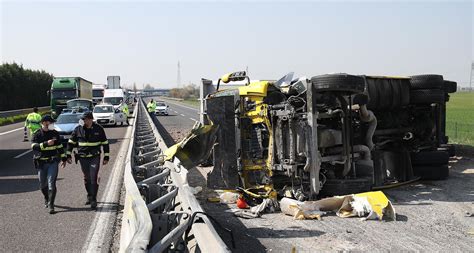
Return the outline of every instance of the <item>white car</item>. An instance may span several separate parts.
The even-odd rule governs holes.
[[[169,107],[165,102],[161,101],[157,101],[156,104],[156,110],[155,114],[162,115],[169,115]]]
[[[125,114],[118,109],[114,109],[114,106],[110,104],[99,104],[94,107],[93,113],[94,121],[99,124],[102,125],[117,125],[117,123],[121,123],[121,125],[122,125],[127,122],[127,119]]]

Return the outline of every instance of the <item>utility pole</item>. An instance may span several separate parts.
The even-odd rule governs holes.
[[[180,62],[178,60],[177,71],[177,87],[180,88],[181,80],[180,66]]]

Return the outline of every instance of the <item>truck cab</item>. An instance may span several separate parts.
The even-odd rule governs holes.
[[[88,99],[92,99],[92,83],[80,77],[58,77],[54,78],[49,93],[51,97],[50,103],[51,107],[51,114],[53,118],[57,118],[61,113],[63,109],[67,108],[67,101],[74,99],[81,98]]]

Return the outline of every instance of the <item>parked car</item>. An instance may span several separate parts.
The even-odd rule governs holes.
[[[160,115],[164,115],[168,116],[169,114],[169,106],[163,101],[157,101],[156,104],[156,113],[154,113]]]
[[[71,136],[72,133],[76,126],[78,126],[79,122],[80,119],[83,114],[84,113],[76,112],[62,112],[58,117],[54,125],[55,130],[59,132],[60,137],[63,144],[67,142]]]
[[[113,105],[111,104],[98,104],[100,105],[96,105],[93,111],[94,121],[95,122],[101,125],[117,125],[117,123],[121,123],[122,126],[127,120],[126,115],[118,109],[115,109]]]

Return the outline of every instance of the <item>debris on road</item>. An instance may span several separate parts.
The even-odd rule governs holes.
[[[220,195],[220,203],[228,204],[232,204],[236,203],[239,197],[239,194],[237,193],[229,192],[225,192],[221,194]]]
[[[315,201],[306,201],[302,202],[287,198],[283,198],[280,203],[280,207],[283,213],[292,216],[296,219],[321,219],[321,216],[326,214],[326,212],[335,212],[337,216],[345,218],[348,217],[364,217],[363,220],[381,220],[383,219],[392,220],[396,219],[395,211],[391,203],[385,195],[381,191],[377,191],[341,196],[336,196]]]
[[[248,219],[251,218],[255,218],[259,217],[264,213],[274,213],[278,208],[278,203],[275,199],[266,198],[258,205],[252,207],[248,210],[244,209],[233,209],[231,210],[234,214],[235,215],[239,217]]]

